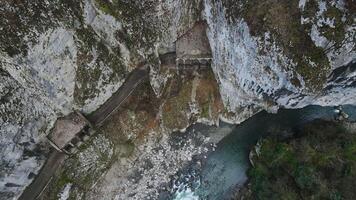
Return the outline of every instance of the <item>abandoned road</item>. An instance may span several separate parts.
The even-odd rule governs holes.
[[[144,80],[147,80],[149,73],[149,69],[146,65],[135,69],[130,73],[121,87],[98,109],[91,114],[86,117],[91,122],[94,127],[100,127],[106,119],[108,119],[112,114],[118,110],[120,106]],[[59,151],[52,149],[50,154],[46,162],[35,179],[24,191],[19,198],[19,200],[32,200],[37,199],[46,188],[53,176],[56,171],[64,162],[68,155]]]
[[[42,192],[46,187],[51,179],[54,173],[63,163],[67,156],[66,154],[59,152],[56,150],[52,149],[52,150],[47,160],[41,170],[38,176],[36,176],[35,180],[27,187],[19,198],[19,200],[32,200],[37,198]]]
[[[94,126],[95,127],[100,127],[106,119],[110,117],[113,113],[115,113],[120,106],[131,94],[136,88],[141,83],[148,78],[148,68],[145,66],[141,67],[140,67],[133,70],[126,79],[122,86],[98,109],[91,114],[87,116],[87,118]]]

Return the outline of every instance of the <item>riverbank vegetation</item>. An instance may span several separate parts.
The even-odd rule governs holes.
[[[281,199],[285,200],[290,199],[330,199],[334,200],[351,199],[356,199],[356,185],[354,184],[356,179],[356,133],[347,129],[344,122],[339,122],[318,120],[305,125],[299,130],[295,132],[295,137],[288,139],[281,139],[277,134],[266,138],[260,141],[253,152],[251,159],[253,163],[253,167],[248,171],[249,181],[239,192],[235,198],[238,199]]]

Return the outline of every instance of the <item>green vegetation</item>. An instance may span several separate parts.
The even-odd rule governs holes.
[[[47,200],[58,199],[58,196],[67,184],[72,184],[71,188],[70,197],[69,199],[77,199],[81,196],[86,194],[91,188],[99,179],[102,174],[111,166],[115,159],[114,154],[114,148],[112,143],[106,138],[102,134],[98,134],[83,144],[80,148],[78,153],[69,157],[65,162],[63,167],[59,168],[61,169],[56,172],[56,174],[45,191],[42,197]]]
[[[337,49],[342,46],[346,37],[346,30],[347,26],[352,26],[354,23],[354,12],[347,1],[345,5],[346,11],[341,10],[331,1],[326,1],[326,9],[322,16],[326,19],[333,21],[333,26],[325,25],[327,24],[322,24],[319,30],[322,36],[326,37],[330,42],[334,42],[333,46],[328,48],[326,51],[328,52],[333,49]],[[315,15],[319,10],[318,3],[319,1],[313,0],[306,3],[306,8],[302,13],[305,18],[311,19],[311,21],[305,25],[310,29],[311,23],[316,24],[318,19]]]
[[[203,78],[199,79],[199,82],[197,86],[196,91],[195,99],[200,109],[200,117],[212,120],[217,120],[219,116],[219,113],[223,110],[223,106],[220,95],[219,91],[219,87],[216,81],[213,71],[211,69],[207,70],[203,71],[205,72],[200,72],[203,76]]]
[[[201,109],[201,117],[204,118],[209,118],[210,116],[209,112],[210,108],[210,104],[208,103],[211,102],[211,97],[209,96],[209,102],[206,103],[203,104]]]
[[[164,95],[168,97],[168,98],[164,105],[162,114],[163,124],[167,127],[171,129],[176,129],[174,128],[180,129],[184,128],[189,124],[188,114],[186,114],[190,112],[189,103],[191,100],[192,85],[192,81],[184,81],[176,77],[172,77],[169,81],[170,81],[168,87],[170,88],[166,91],[169,93]]]
[[[163,125],[171,130],[176,129],[181,129],[187,127],[189,123],[200,117],[206,119],[214,121],[218,119],[220,113],[223,108],[223,106],[215,77],[212,70],[205,69],[198,72],[200,77],[196,77],[193,72],[188,72],[187,74],[181,75],[171,72],[171,77],[165,87],[163,93],[162,99],[164,100],[162,116]]]
[[[110,15],[116,18],[123,23],[123,30],[117,34],[119,41],[124,42],[128,47],[130,51],[133,51],[142,48],[150,48],[157,38],[159,29],[155,29],[153,21],[149,21],[152,16],[150,12],[154,13],[154,3],[150,1],[133,1],[115,0],[111,1],[105,0],[95,0],[96,6],[105,13]]]
[[[66,186],[65,185],[70,183],[74,181],[65,174],[61,175],[63,176],[58,177],[58,179],[57,184],[58,188],[62,189]]]
[[[223,0],[224,8],[227,8],[226,12],[227,18],[234,22],[244,18],[247,23],[253,36],[264,38],[267,31],[271,34],[270,40],[278,45],[282,49],[284,54],[296,64],[294,71],[302,76],[306,84],[307,88],[311,91],[317,91],[321,89],[324,82],[325,82],[330,69],[330,65],[326,53],[334,49],[340,48],[343,44],[346,34],[345,30],[347,26],[352,25],[354,17],[351,7],[347,2],[346,6],[350,11],[343,11],[337,8],[333,1],[326,1],[326,10],[321,17],[333,20],[335,27],[331,27],[325,24],[320,27],[320,33],[327,38],[330,42],[334,42],[333,46],[326,49],[320,48],[315,45],[310,36],[311,28],[313,24],[317,24],[318,19],[316,16],[319,9],[318,0],[313,0],[307,1],[303,11],[298,7],[298,1],[268,0],[265,1],[253,0],[241,2],[242,1]],[[292,82],[296,87],[300,87],[300,83],[295,78]],[[261,53],[268,52],[268,46],[265,46],[261,49]],[[310,20],[301,24],[301,18]]]
[[[110,119],[103,125],[102,130],[103,134],[111,141],[120,155],[123,154],[129,155],[133,150],[136,142],[135,140],[142,136],[146,134],[152,129],[154,129],[156,116],[158,111],[159,101],[156,97],[154,92],[148,80],[138,86],[135,91],[131,94],[121,106],[118,112],[112,115]]]
[[[27,55],[28,47],[28,42],[36,43],[38,33],[43,33],[50,28],[54,28],[60,25],[64,25],[70,28],[74,27],[75,19],[82,21],[82,9],[79,1],[71,0],[56,0],[50,1],[51,3],[39,0],[27,1],[10,1],[6,0],[0,2],[0,19],[0,27],[3,28],[2,32],[7,34],[0,34],[0,51],[6,52],[9,56],[22,55]]]
[[[100,84],[107,84],[117,82],[125,77],[126,73],[126,67],[121,59],[121,55],[120,48],[117,47],[115,48],[108,47],[105,43],[94,31],[91,27],[86,28],[81,28],[76,30],[77,36],[80,41],[79,44],[77,63],[78,67],[76,73],[76,84],[74,96],[75,100],[78,105],[84,105],[86,100],[93,98],[100,92],[98,87],[101,79],[104,81]],[[103,63],[104,64],[110,69],[106,69],[110,73],[108,74],[103,73],[103,68],[104,70]],[[96,54],[97,58],[94,57],[93,49],[95,49]],[[88,66],[90,62],[93,66]],[[96,61],[93,63],[91,62]]]
[[[319,120],[305,125],[295,138],[282,141],[276,136],[270,136],[260,142],[261,147],[259,155],[255,154],[252,158],[254,165],[248,172],[249,182],[239,195],[245,199],[279,199],[283,200],[288,199],[329,199],[333,200],[346,199],[356,199],[356,187],[354,183],[356,179],[356,132],[352,133],[343,128],[343,124],[336,122]]]
[[[301,24],[300,23],[301,14],[298,7],[298,2],[280,1],[271,0],[269,1],[250,1],[246,5],[244,12],[244,17],[251,28],[251,31],[253,35],[264,37],[265,30],[272,34],[272,40],[282,47],[285,54],[297,64],[295,69],[304,79],[310,90],[319,89],[323,85],[319,85],[325,81],[330,67],[326,56],[323,49],[316,47],[309,35],[309,29]],[[314,67],[309,64],[309,60],[316,64]]]

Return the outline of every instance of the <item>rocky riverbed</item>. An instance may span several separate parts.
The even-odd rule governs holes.
[[[88,115],[105,102],[122,84],[129,73],[143,62],[150,66],[150,79],[127,102],[110,121],[99,130],[97,135],[83,146],[78,153],[67,160],[65,167],[59,170],[44,195],[43,199],[57,199],[61,195],[70,199],[121,198],[137,199],[159,197],[157,186],[169,182],[169,177],[197,154],[205,152],[204,147],[211,144],[207,141],[201,146],[183,137],[181,142],[186,145],[175,149],[169,142],[173,132],[183,131],[192,124],[199,122],[216,126],[220,119],[237,125],[262,110],[274,112],[282,108],[296,109],[309,105],[333,106],[343,104],[356,104],[355,87],[356,31],[354,2],[350,0],[303,0],[290,2],[278,0],[259,1],[211,0],[143,0],[123,1],[89,0],[19,1],[5,0],[0,3],[0,94],[0,198],[9,199],[18,197],[43,165],[49,146],[45,139],[57,118],[76,110]],[[208,66],[203,67],[181,68],[175,62],[175,57],[166,58],[186,51],[193,57],[208,52]],[[141,174],[143,182],[129,177]],[[166,160],[170,165],[160,164]],[[150,157],[154,160],[146,162]]]
[[[228,199],[236,194],[246,183],[248,179],[247,172],[251,167],[249,155],[251,150],[254,151],[256,143],[264,138],[277,137],[282,141],[293,138],[298,131],[307,124],[313,124],[312,122],[316,120],[325,120],[326,124],[339,124],[352,132],[356,130],[348,127],[354,126],[354,123],[345,121],[344,125],[342,121],[333,121],[337,115],[333,107],[308,106],[307,108],[293,110],[283,109],[275,114],[271,114],[264,112],[259,113],[239,125],[234,126],[226,124],[221,126],[229,127],[232,131],[214,146],[209,153],[198,156],[177,174],[171,181],[172,185],[169,199],[181,200],[188,199],[192,197],[196,199]],[[346,113],[350,115],[349,121],[356,121],[356,107],[349,105],[344,107]],[[219,133],[219,128],[214,130]]]

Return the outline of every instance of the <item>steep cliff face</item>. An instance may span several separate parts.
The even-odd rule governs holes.
[[[170,75],[161,98],[157,97],[148,80],[138,88],[113,117],[103,125],[98,136],[93,137],[86,145],[81,147],[79,153],[67,159],[65,165],[56,175],[43,195],[42,199],[56,199],[66,187],[70,187],[70,199],[114,199],[143,199],[148,197],[156,199],[163,185],[168,185],[171,177],[186,163],[191,160],[193,156],[208,152],[211,141],[207,133],[191,131],[184,134],[176,130],[184,129],[197,120],[211,124],[217,123],[219,114],[223,108],[218,89],[212,70],[206,69],[178,75],[175,69],[168,70]]]
[[[143,170],[139,168],[140,173],[146,172],[151,177],[158,177],[162,163],[177,166],[190,159],[193,154],[200,152],[199,147],[190,144],[179,150],[187,157],[181,158],[174,157],[166,162],[161,157],[173,155],[172,151],[159,150],[162,148],[171,149],[168,139],[171,131],[184,129],[196,121],[214,124],[221,118],[237,123],[244,120],[263,108],[272,112],[281,107],[296,108],[311,104],[331,105],[356,103],[355,81],[356,37],[355,7],[352,1],[346,0],[323,1],[305,0],[291,2],[279,0],[258,1],[208,0],[164,0],[124,1],[89,0],[73,1],[62,0],[48,1],[0,1],[0,33],[0,153],[2,157],[0,176],[0,193],[9,198],[18,195],[31,180],[43,162],[46,144],[40,145],[56,118],[77,109],[86,114],[93,112],[120,87],[128,73],[140,63],[144,61],[151,65],[150,82],[131,99],[129,104],[102,129],[103,135],[98,136],[81,149],[80,153],[71,159],[57,177],[50,188],[58,192],[45,196],[55,199],[62,192],[73,198],[98,195],[108,192],[108,198],[118,195],[115,191],[125,190],[121,197],[127,197],[128,193],[139,191],[135,187],[149,180],[141,179],[133,181],[131,186],[116,186],[105,190],[111,181],[123,181],[131,178],[125,172],[110,180],[117,168],[128,169],[132,167],[131,159],[137,159],[142,165],[146,158],[154,155],[148,151],[160,153],[160,158],[150,161],[152,168]],[[176,65],[165,61],[167,55],[174,54],[176,40],[202,20],[206,21],[208,38],[212,53],[212,69],[187,71],[181,74]],[[153,186],[143,184],[153,195],[156,191],[154,187],[166,182],[175,171],[174,166]],[[108,171],[108,175],[101,179],[98,189],[90,192],[90,188],[97,183],[99,177]],[[141,193],[137,198],[144,198]]]
[[[1,156],[0,161],[0,193],[1,199],[10,199],[15,194],[20,193],[25,185],[29,184],[44,161],[47,150],[45,143],[40,135],[45,133],[55,118],[55,114],[49,106],[40,101],[36,95],[30,93],[17,82],[6,72],[0,68],[0,152]]]
[[[141,12],[145,6],[139,2],[134,5],[124,3],[112,13],[103,6],[100,1],[64,1],[60,0],[52,1],[10,1],[0,1],[1,33],[0,39],[1,101],[1,113],[0,118],[1,144],[1,196],[8,198],[18,195],[23,189],[31,181],[43,162],[45,153],[37,152],[40,147],[39,141],[43,140],[57,117],[65,115],[74,109],[78,109],[87,114],[95,110],[120,87],[127,74],[135,67],[137,63],[147,59],[147,55],[152,54],[152,42],[158,35],[150,33],[151,26],[142,26],[143,15],[148,12]],[[49,146],[44,141],[44,147]]]
[[[326,86],[336,84],[329,76],[332,71],[355,60],[355,9],[351,1],[302,1],[298,2],[276,1],[222,1],[206,0],[204,13],[209,25],[208,33],[214,57],[214,71],[219,82],[221,94],[227,108],[232,111],[243,109],[249,106],[270,109],[280,106],[287,107],[300,107],[310,104],[333,105],[338,104],[355,103],[354,93],[351,88],[331,88]],[[354,77],[353,73],[347,73],[349,78]]]

